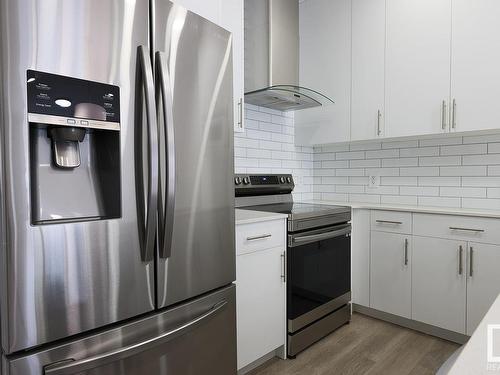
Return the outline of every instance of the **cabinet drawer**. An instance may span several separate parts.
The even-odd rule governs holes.
[[[448,215],[426,214],[414,214],[413,234],[417,235],[443,238],[496,244],[500,244],[500,232],[499,228],[500,220],[492,218],[486,218]]]
[[[278,247],[285,247],[286,227],[284,218],[279,220],[267,221],[248,224],[236,225],[236,251],[237,255]]]
[[[412,225],[412,214],[409,212],[389,211],[373,210],[371,212],[371,230],[374,230],[387,232],[409,234],[411,233]]]

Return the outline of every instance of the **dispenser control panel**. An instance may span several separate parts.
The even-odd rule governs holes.
[[[118,86],[37,71],[27,70],[27,89],[28,121],[43,124],[113,130],[120,130],[120,90]]]

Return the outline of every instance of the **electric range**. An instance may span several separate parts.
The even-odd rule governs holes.
[[[287,328],[288,336],[287,351],[289,357],[294,358],[298,353],[344,324],[350,322],[351,312],[350,308],[351,292],[351,253],[350,249],[351,219],[351,207],[294,202],[291,194],[295,186],[292,175],[286,174],[237,174],[234,179],[235,185],[236,207],[242,209],[287,214],[288,239],[287,244]]]

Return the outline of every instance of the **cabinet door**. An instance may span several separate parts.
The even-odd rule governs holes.
[[[412,278],[412,319],[460,333],[465,333],[466,280],[466,242],[414,236],[413,241]]]
[[[498,47],[500,43],[500,0],[453,0],[452,37],[452,97],[455,101],[455,118],[453,130],[464,131],[496,128],[500,127],[498,108],[500,101],[500,51]]]
[[[385,37],[385,0],[352,0],[352,88],[351,111],[351,140],[362,140],[376,138],[383,135],[384,93]]]
[[[351,45],[351,5],[350,0],[316,0],[300,2],[300,60],[299,81],[300,85],[318,91],[332,99],[336,104],[295,111],[295,143],[303,145],[323,144],[350,141]]]
[[[221,0],[221,25],[232,32],[233,40],[233,94],[234,106],[233,110],[234,116],[234,130],[241,133],[244,129],[244,66],[244,22],[243,13],[244,5],[243,0]]]
[[[283,248],[276,248],[237,256],[236,266],[237,270],[237,334],[238,370],[273,350],[285,344],[285,329],[286,321],[285,298],[286,286],[281,275],[284,275]]]
[[[467,334],[471,335],[477,327],[495,299],[500,293],[500,274],[499,270],[500,260],[500,246],[474,243],[469,243],[468,254],[468,264],[467,273],[468,277],[467,284]]]
[[[407,318],[411,318],[411,237],[405,235],[373,231],[371,234],[370,303],[370,307],[379,310]]]
[[[451,0],[387,0],[386,81],[385,135],[391,137],[438,133],[448,131],[448,105],[450,93]],[[444,103],[446,107],[443,111]]]

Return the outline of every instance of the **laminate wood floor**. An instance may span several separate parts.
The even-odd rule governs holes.
[[[445,361],[460,345],[363,315],[354,313],[350,324],[342,327],[298,355],[296,359],[283,361],[278,359],[272,359],[253,371],[249,375],[319,375],[347,374],[358,375],[364,374],[405,375],[419,375],[434,374]]]

